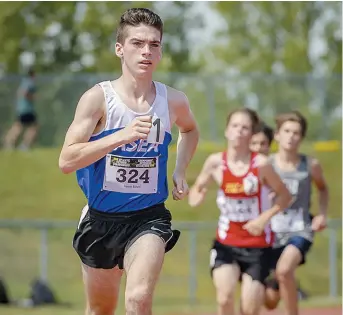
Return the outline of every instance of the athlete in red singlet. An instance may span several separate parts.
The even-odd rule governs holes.
[[[220,210],[220,214],[216,236],[211,253],[210,264],[213,280],[216,290],[218,309],[218,315],[232,315],[234,311],[234,293],[237,282],[242,279],[241,315],[257,315],[263,303],[264,291],[264,281],[269,273],[269,267],[268,256],[271,249],[272,235],[269,225],[270,219],[277,213],[287,207],[291,199],[291,195],[273,168],[268,162],[268,157],[250,151],[249,146],[252,135],[259,122],[257,114],[250,109],[242,108],[229,113],[225,135],[228,141],[228,151],[213,154],[208,157],[203,168],[189,194],[189,205],[194,206],[199,206],[205,198],[207,185],[214,180],[219,187],[217,199],[217,204]],[[274,205],[270,206],[267,197],[270,188],[276,193]]]
[[[269,224],[266,225],[262,233],[256,236],[251,234],[244,227],[245,223],[256,218],[264,211],[269,209],[270,205],[266,197],[269,189],[261,184],[259,170],[257,165],[258,153],[251,153],[249,167],[247,172],[241,176],[237,176],[232,172],[227,164],[227,152],[223,152],[222,157],[222,183],[217,196],[217,205],[221,212],[217,229],[217,241],[225,245],[238,247],[259,248],[270,247],[272,243],[272,233]]]

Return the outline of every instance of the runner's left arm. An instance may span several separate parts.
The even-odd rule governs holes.
[[[311,159],[311,165],[310,163],[311,171],[311,176],[314,183],[318,190],[319,208],[319,214],[315,216],[312,220],[312,229],[317,232],[322,230],[326,228],[327,224],[327,214],[329,199],[329,192],[328,187],[326,183],[321,165],[317,159]]]
[[[196,150],[199,139],[199,132],[197,124],[193,114],[190,108],[189,102],[185,94],[179,91],[173,90],[169,92],[171,99],[172,109],[175,121],[175,123],[179,129],[179,133],[177,143],[177,153],[175,171],[174,173],[185,177],[186,170]]]
[[[311,176],[313,181],[315,185],[318,190],[319,208],[319,213],[325,216],[327,215],[328,204],[329,202],[329,192],[327,184],[324,176],[322,166],[321,168],[320,162],[316,159],[312,159],[311,162]]]

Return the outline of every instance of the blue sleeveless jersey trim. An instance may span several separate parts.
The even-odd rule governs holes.
[[[168,197],[167,167],[168,155],[168,147],[172,139],[171,133],[166,132],[163,144],[144,144],[144,150],[140,149],[139,141],[118,148],[110,153],[121,155],[125,157],[150,157],[159,156],[158,192],[154,194],[120,193],[102,190],[103,186],[106,156],[98,161],[76,172],[78,183],[83,192],[87,198],[89,207],[93,208],[100,211],[113,213],[114,212],[121,212],[138,211],[157,204],[165,202]],[[93,141],[114,133],[124,128],[117,128],[119,129],[105,130],[100,134],[92,137],[89,141]]]

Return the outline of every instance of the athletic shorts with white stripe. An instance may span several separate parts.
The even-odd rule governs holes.
[[[180,231],[172,229],[171,221],[172,217],[170,212],[163,203],[142,210],[136,211],[116,213],[108,213],[99,211],[86,207],[73,239],[73,246],[83,263],[88,266],[95,268],[110,269],[116,266],[123,270],[123,261],[125,253],[136,240],[143,235],[148,233],[157,235],[166,243],[166,253],[174,247],[178,240],[180,235]]]

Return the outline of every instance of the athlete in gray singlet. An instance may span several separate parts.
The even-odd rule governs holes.
[[[314,234],[311,226],[312,220],[310,213],[311,189],[312,182],[310,164],[310,158],[304,155],[299,156],[300,161],[295,170],[284,172],[277,164],[275,160],[275,155],[271,155],[270,160],[276,171],[279,175],[294,198],[294,201],[287,210],[278,214],[272,218],[272,228],[275,233],[275,239],[274,246],[275,248],[287,245],[289,240],[296,236],[302,237],[312,243]]]
[[[271,221],[272,228],[275,233],[275,239],[273,253],[271,260],[271,269],[275,269],[275,275],[278,282],[277,286],[269,287],[267,282],[266,297],[265,304],[267,308],[275,308],[281,296],[284,302],[285,310],[285,315],[298,315],[297,288],[295,278],[295,271],[298,266],[305,263],[305,257],[312,245],[314,233],[324,229],[326,226],[326,217],[328,205],[328,188],[325,181],[320,163],[315,159],[311,157],[299,154],[299,147],[303,138],[305,137],[307,128],[307,123],[305,119],[299,112],[294,111],[292,112],[280,115],[276,119],[276,129],[275,140],[279,143],[278,152],[270,157],[273,166],[284,182],[294,198],[292,204],[284,211],[274,216]],[[312,219],[310,212],[311,188],[312,181],[318,190],[319,203],[319,214]],[[280,295],[278,292],[278,285],[280,288]]]

